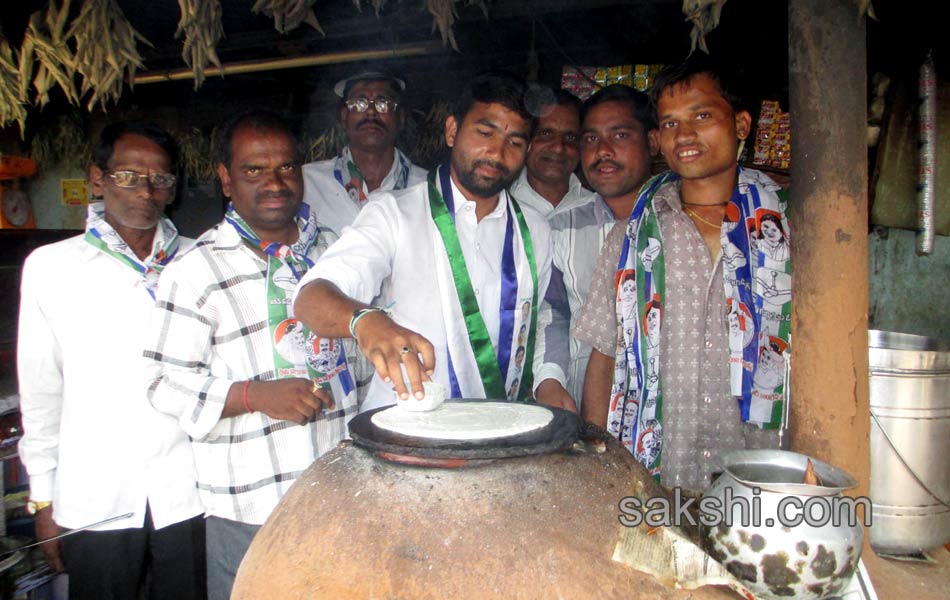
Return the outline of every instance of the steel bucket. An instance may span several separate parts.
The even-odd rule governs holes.
[[[870,543],[876,551],[891,554],[913,554],[950,542],[950,442],[950,342],[908,334],[871,330],[869,336],[871,495],[873,506],[873,522],[870,532]]]

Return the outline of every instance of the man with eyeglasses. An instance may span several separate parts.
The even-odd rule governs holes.
[[[229,598],[236,571],[256,532],[298,476],[320,455],[334,448],[346,435],[346,421],[356,413],[355,386],[339,343],[318,337],[295,318],[290,297],[298,281],[337,236],[317,222],[314,212],[302,201],[303,187],[297,142],[284,119],[270,112],[257,110],[235,116],[216,130],[217,170],[224,195],[231,199],[224,220],[200,237],[194,247],[167,270],[157,292],[157,302],[144,349],[148,364],[148,396],[155,408],[172,416],[193,441],[198,490],[207,512],[208,595],[212,600]]]
[[[404,123],[405,115],[401,100],[405,85],[404,81],[382,71],[364,71],[340,81],[334,87],[335,94],[341,98],[340,117],[348,142],[335,158],[307,164],[303,167],[305,186],[305,201],[316,210],[320,221],[339,234],[344,226],[350,225],[365,205],[371,192],[401,190],[425,180],[426,171],[410,162],[409,158],[394,145]]]
[[[30,479],[30,510],[34,512],[37,539],[49,539],[67,530],[96,526],[41,546],[52,569],[69,573],[70,598],[136,598],[143,587],[149,598],[204,598],[204,512],[197,493],[192,445],[175,420],[152,409],[142,385],[142,347],[158,281],[164,267],[192,241],[182,239],[163,212],[175,195],[176,144],[166,132],[151,123],[121,122],[105,127],[94,149],[89,179],[94,195],[102,199],[89,205],[85,234],[39,248],[28,257],[23,267],[18,342],[18,373],[24,433],[18,449]]]

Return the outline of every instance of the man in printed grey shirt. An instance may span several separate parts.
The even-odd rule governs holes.
[[[789,348],[790,302],[789,294],[770,295],[762,282],[790,290],[790,261],[769,258],[753,243],[764,222],[780,223],[783,232],[789,232],[784,216],[785,202],[777,185],[762,173],[737,166],[737,144],[750,133],[751,117],[728,91],[718,70],[703,57],[695,57],[660,74],[653,89],[658,125],[654,135],[671,170],[644,183],[625,227],[616,227],[607,238],[574,334],[594,347],[585,377],[583,413],[587,420],[608,430],[664,485],[701,490],[708,486],[718,452],[728,449],[776,445],[785,397],[782,377],[757,377],[760,365],[784,365]],[[727,313],[733,313],[734,327],[729,327]]]
[[[628,216],[643,182],[649,177],[651,161],[657,150],[654,138],[649,135],[656,126],[652,108],[646,95],[625,85],[610,85],[591,96],[583,105],[579,150],[579,156],[585,176],[597,194],[590,194],[586,202],[564,211],[555,211],[549,218],[552,231],[553,253],[552,277],[542,310],[547,326],[545,330],[545,362],[539,373],[548,380],[542,385],[554,386],[559,383],[572,397],[580,410],[585,370],[591,351],[591,344],[569,336],[570,329],[575,323],[588,292],[597,258],[608,234],[616,221]]]

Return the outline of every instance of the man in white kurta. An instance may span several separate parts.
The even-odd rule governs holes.
[[[378,195],[301,281],[294,309],[299,318],[321,335],[354,335],[361,349],[378,369],[362,411],[395,402],[393,391],[405,398],[422,396],[421,381],[428,378],[443,384],[452,396],[518,400],[531,399],[540,382],[532,382],[531,372],[544,347],[537,325],[538,304],[550,278],[550,230],[539,212],[520,206],[505,190],[523,164],[530,127],[530,117],[522,106],[523,85],[506,78],[489,76],[475,79],[466,90],[454,115],[446,121],[446,140],[453,154],[426,182],[399,193]],[[379,294],[381,306],[391,306],[389,314],[367,304]],[[534,361],[518,362],[533,344]],[[472,321],[481,321],[484,327],[467,326]]]
[[[104,128],[94,151],[94,165],[89,168],[92,191],[104,201],[90,203],[85,234],[39,248],[28,257],[23,268],[18,341],[18,372],[24,433],[18,449],[30,480],[30,506],[34,513],[37,539],[50,538],[65,530],[97,525],[63,539],[42,546],[51,568],[69,573],[70,598],[108,599],[134,598],[142,589],[146,598],[199,598],[204,596],[204,556],[202,506],[197,493],[192,445],[174,419],[153,409],[140,382],[146,365],[141,353],[159,274],[178,253],[193,244],[190,239],[182,243],[173,224],[161,214],[174,197],[174,140],[163,130],[146,123],[118,122]]]

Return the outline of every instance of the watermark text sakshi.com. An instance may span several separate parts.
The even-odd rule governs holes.
[[[680,488],[673,488],[672,498],[658,497],[649,498],[643,501],[634,496],[623,497],[617,505],[620,511],[619,520],[623,526],[635,527],[643,523],[650,527],[689,526],[715,527],[721,524],[730,527],[734,525],[745,527],[773,526],[794,527],[804,524],[814,527],[820,527],[830,524],[835,527],[844,526],[853,526],[860,523],[867,527],[871,526],[872,504],[868,497],[828,496],[815,496],[804,499],[798,496],[786,495],[777,504],[773,514],[763,514],[761,489],[756,487],[752,489],[752,497],[734,496],[731,488],[725,488],[723,497],[707,496],[700,499],[690,496],[684,496]],[[857,506],[863,507],[863,520],[859,519]]]

